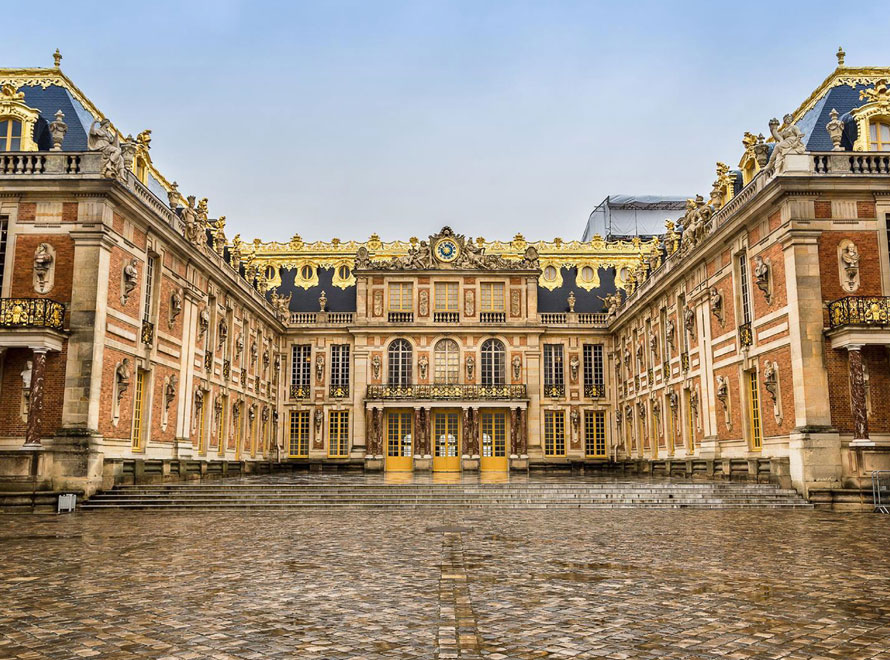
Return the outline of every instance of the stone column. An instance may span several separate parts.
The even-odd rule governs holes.
[[[30,388],[28,420],[24,447],[37,447],[41,446],[40,435],[40,429],[42,421],[46,357],[47,349],[43,348],[34,348],[33,353],[33,361]]]
[[[860,344],[847,346],[851,396],[851,403],[854,426],[854,432],[853,443],[858,444],[864,442],[870,444],[869,437],[864,374]]]

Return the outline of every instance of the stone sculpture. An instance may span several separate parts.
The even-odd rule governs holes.
[[[39,293],[46,293],[52,288],[54,259],[52,248],[48,243],[40,243],[37,248],[35,253],[33,265],[36,283],[35,290]]]
[[[68,126],[64,121],[65,116],[60,108],[55,114],[55,120],[49,124],[49,130],[52,138],[53,146],[50,151],[61,151],[63,142],[68,130]]]
[[[522,358],[518,355],[514,355],[511,362],[512,366],[513,375],[513,379],[517,381],[521,379],[522,363]]]
[[[117,133],[111,127],[111,123],[107,118],[100,121],[93,121],[88,136],[88,148],[93,151],[99,151],[102,156],[102,174],[108,178],[125,178],[126,172],[120,142]]]
[[[784,161],[788,155],[805,154],[805,147],[803,143],[804,132],[794,124],[792,115],[786,114],[783,119],[782,128],[780,128],[780,122],[775,118],[771,119],[769,123],[770,132],[776,143],[766,166],[774,172],[781,172],[784,167]]]
[[[770,288],[770,266],[760,255],[756,255],[753,259],[755,265],[753,270],[756,285],[763,293],[767,304],[770,304],[771,297]]]
[[[138,275],[137,265],[138,263],[137,259],[133,258],[124,266],[122,274],[122,300],[123,304],[127,303],[130,294],[137,285]]]
[[[380,380],[381,364],[381,359],[378,354],[373,355],[371,360],[372,372],[372,376],[374,380]]]
[[[181,290],[176,289],[171,293],[170,308],[170,315],[169,326],[172,328],[177,318],[182,311],[183,301],[183,296]]]
[[[120,402],[129,386],[130,382],[130,367],[129,358],[123,358],[116,368],[115,372],[115,376],[117,387],[117,400]]]
[[[424,353],[418,358],[418,366],[420,379],[424,381],[426,380],[427,376],[429,362],[428,358]]]
[[[832,109],[830,113],[830,121],[827,123],[826,128],[833,145],[832,151],[842,151],[844,150],[841,144],[844,127],[844,123],[838,119],[838,113],[836,109]]]
[[[709,291],[710,301],[712,314],[716,317],[721,327],[724,325],[724,320],[723,297],[719,290],[715,287],[711,287]]]
[[[857,247],[852,241],[846,240],[841,248],[840,257],[844,275],[844,279],[843,284],[845,289],[850,292],[856,291],[859,287],[859,273],[860,255]]]

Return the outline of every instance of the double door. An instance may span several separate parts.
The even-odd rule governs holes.
[[[459,472],[461,468],[461,442],[460,431],[461,413],[457,411],[434,411],[432,415],[433,457],[433,470],[440,472]]]

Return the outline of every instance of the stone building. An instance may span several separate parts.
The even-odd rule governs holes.
[[[210,217],[207,200],[184,195],[152,163],[150,130],[133,137],[114,127],[58,67],[26,69],[0,69],[0,480],[5,488],[81,489],[88,493],[120,481],[176,479],[293,467],[440,472],[546,469],[612,469],[657,474],[784,481],[823,502],[856,497],[869,470],[890,466],[890,297],[887,218],[890,208],[890,68],[847,68],[839,51],[839,65],[796,111],[768,124],[769,137],[745,133],[737,167],[719,163],[710,195],[688,199],[681,217],[653,239],[563,241],[487,240],[450,228],[404,241],[352,240],[265,242],[226,238],[224,217]]]

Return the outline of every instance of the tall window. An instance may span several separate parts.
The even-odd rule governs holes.
[[[345,410],[336,411],[332,410],[329,415],[329,456],[334,457],[346,457],[349,453],[349,411]]]
[[[586,456],[591,457],[602,458],[606,457],[605,420],[605,411],[593,411],[587,410],[584,414],[585,446],[585,450]]]
[[[890,151],[890,124],[882,121],[871,121],[869,125],[869,151]]]
[[[544,374],[545,396],[555,397],[562,396],[564,392],[563,344],[544,344]]]
[[[143,319],[150,322],[152,317],[152,300],[157,257],[148,257],[146,264],[146,279],[144,301],[144,306]]]
[[[756,371],[753,370],[748,373],[748,380],[750,397],[750,414],[749,421],[751,429],[751,450],[762,450],[762,419],[761,415],[758,376]]]
[[[21,151],[22,125],[20,121],[9,118],[0,119],[0,151],[5,151],[10,152]]]
[[[8,232],[8,219],[4,217],[0,219],[0,290],[1,292],[4,280],[6,255],[7,250]]]
[[[394,312],[411,312],[413,309],[413,288],[412,283],[408,282],[389,283],[389,311]]]
[[[143,451],[144,416],[146,391],[147,371],[138,368],[136,379],[134,410],[133,416],[132,447],[134,451]]]
[[[227,402],[226,397],[222,396],[217,399],[220,403],[220,411],[218,417],[217,438],[218,448],[218,452],[221,456],[225,454],[227,441],[227,427],[226,422]]]
[[[506,457],[506,414],[501,412],[482,412],[481,417],[482,439],[482,457]]]
[[[438,384],[457,384],[460,378],[459,349],[457,342],[452,339],[442,339],[436,343],[434,350],[434,382]]]
[[[603,388],[604,384],[603,344],[583,344],[583,350],[584,382],[585,396],[595,397],[604,396]]]
[[[308,392],[311,382],[311,345],[307,344],[296,344],[292,346],[292,358],[291,387],[301,391],[301,396],[294,398],[302,398],[308,396]]]
[[[459,286],[457,282],[435,282],[435,294],[434,307],[435,311],[441,311],[458,312],[458,300]]]
[[[544,452],[545,456],[565,456],[565,413],[561,410],[546,410],[544,414]]]
[[[742,252],[739,256],[739,282],[743,324],[751,323],[751,308],[749,292],[749,282],[747,252]]]
[[[505,385],[505,349],[504,345],[500,340],[494,339],[489,339],[482,343],[481,352],[481,379],[482,385]]]
[[[504,283],[481,283],[481,290],[480,311],[485,312],[503,312],[505,308],[504,305]]]
[[[290,410],[289,439],[289,457],[308,457],[310,420],[310,415],[308,410]]]
[[[349,384],[350,346],[347,344],[336,344],[331,346],[331,387],[333,395],[338,396],[346,396],[349,392]]]
[[[388,384],[392,386],[403,386],[411,384],[412,374],[412,348],[409,342],[405,339],[399,338],[390,343],[388,351]]]

